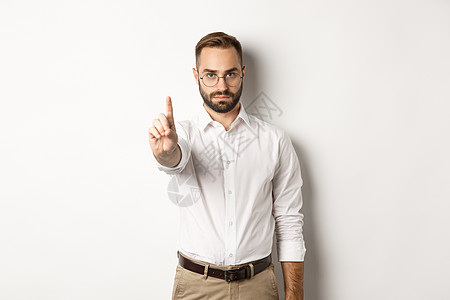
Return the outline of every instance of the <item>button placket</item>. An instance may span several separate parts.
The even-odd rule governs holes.
[[[225,224],[226,242],[225,240],[226,253],[229,253],[225,258],[225,264],[230,265],[235,264],[236,238],[236,230],[234,225],[233,227],[236,211],[235,213],[236,202],[234,190],[235,186],[234,185],[235,180],[234,175],[233,152],[230,144],[226,144],[229,138],[228,133],[225,133],[223,137],[220,142],[222,152],[224,156],[223,164],[224,168],[223,172],[224,178],[224,189],[226,192],[225,198],[226,200],[225,207],[226,205],[226,212],[225,219],[228,222]]]

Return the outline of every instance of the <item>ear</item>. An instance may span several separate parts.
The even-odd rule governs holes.
[[[242,77],[244,78],[245,77],[245,73],[246,67],[245,64],[242,68]]]
[[[194,77],[197,84],[198,84],[198,73],[196,69],[194,68],[192,68]]]

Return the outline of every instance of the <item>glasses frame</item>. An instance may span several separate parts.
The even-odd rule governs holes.
[[[235,87],[239,85],[240,84],[234,85],[229,85],[226,80],[225,77],[226,76],[217,76],[217,80],[215,84],[211,86],[206,85],[203,80],[203,77],[205,77],[205,75],[202,77],[201,78],[198,70],[196,70],[200,79],[201,79],[202,83],[207,87],[213,87],[217,85],[219,82],[221,77],[222,78],[223,78],[226,85],[230,87]],[[243,78],[243,76],[241,75],[238,77],[240,78],[240,82],[238,83],[241,83]]]

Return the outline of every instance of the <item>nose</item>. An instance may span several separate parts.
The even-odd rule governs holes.
[[[227,89],[228,87],[225,81],[225,78],[221,77],[219,77],[219,80],[217,84],[217,88],[218,90],[222,90],[222,91]]]

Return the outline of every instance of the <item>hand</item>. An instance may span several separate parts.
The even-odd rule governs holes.
[[[161,157],[169,157],[176,150],[178,141],[178,135],[177,135],[173,117],[173,110],[171,98],[170,96],[166,96],[166,114],[160,113],[159,115],[159,119],[153,119],[153,126],[149,128],[149,140],[150,146],[156,158]]]

